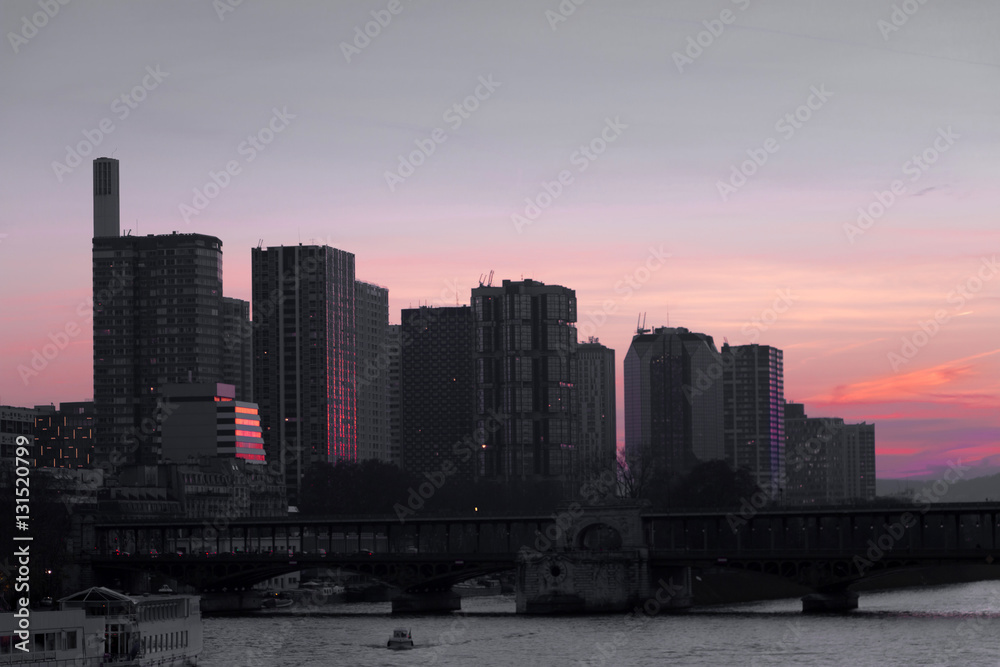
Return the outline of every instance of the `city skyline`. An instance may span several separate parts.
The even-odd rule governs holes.
[[[250,248],[320,243],[357,256],[357,279],[388,287],[390,323],[407,307],[468,305],[482,274],[567,286],[578,294],[578,340],[593,336],[616,351],[619,444],[624,438],[622,363],[641,312],[648,326],[682,326],[734,345],[761,343],[784,350],[786,400],[805,404],[809,414],[877,423],[879,478],[931,474],[959,459],[987,473],[1000,467],[996,327],[998,317],[994,175],[1000,140],[994,123],[1000,92],[995,84],[1000,48],[988,34],[1000,10],[982,1],[960,6],[926,4],[895,26],[892,3],[804,3],[782,11],[742,0],[737,2],[577,6],[572,15],[551,18],[558,4],[512,3],[501,16],[457,3],[404,4],[363,48],[355,30],[388,13],[388,2],[352,7],[239,5],[224,12],[205,6],[66,5],[25,41],[6,39],[0,72],[12,88],[0,134],[8,151],[0,172],[8,206],[0,222],[0,252],[5,298],[0,404],[26,406],[92,397],[90,324],[78,307],[90,299],[91,159],[104,155],[121,159],[121,226],[135,234],[199,233],[222,239],[226,297],[250,300]],[[16,34],[39,8],[34,1],[0,6],[3,24]],[[39,368],[31,368],[33,354],[59,342],[70,324],[80,331]],[[73,167],[65,146],[91,146]],[[944,25],[964,39],[935,40]]]

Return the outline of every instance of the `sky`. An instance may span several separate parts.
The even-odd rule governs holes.
[[[121,222],[132,234],[198,232],[223,240],[225,295],[250,300],[250,248],[320,242],[355,253],[357,277],[389,288],[391,323],[409,306],[466,304],[482,276],[563,285],[577,290],[579,338],[594,336],[617,352],[620,442],[623,438],[622,362],[642,313],[647,327],[681,326],[733,344],[762,343],[783,349],[785,398],[805,404],[807,414],[875,423],[878,477],[932,477],[960,460],[970,476],[1000,471],[1000,283],[998,210],[1000,165],[1000,6],[992,0],[941,2],[922,0],[480,1],[458,0],[86,2],[6,0],[1,4],[0,206],[0,405],[30,406],[91,398],[91,160],[106,155],[121,160]]]

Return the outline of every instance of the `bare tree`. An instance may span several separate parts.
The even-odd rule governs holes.
[[[626,453],[626,451],[619,451],[617,458],[617,470],[618,494],[620,498],[635,499],[647,497],[654,472],[654,467],[652,459],[652,451],[648,448],[643,448],[636,452]]]

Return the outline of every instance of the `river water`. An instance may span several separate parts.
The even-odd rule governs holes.
[[[325,606],[316,611],[290,609],[254,617],[217,617],[204,619],[205,648],[198,663],[206,667],[288,667],[413,665],[508,666],[649,665],[774,666],[909,665],[1000,666],[1000,581],[862,593],[859,610],[846,615],[804,616],[798,599],[701,608],[685,614],[631,617],[624,615],[545,617],[515,616],[513,596],[463,599],[463,612],[447,616],[390,616],[388,602]],[[388,651],[385,644],[394,627],[410,627],[417,648],[411,651]]]

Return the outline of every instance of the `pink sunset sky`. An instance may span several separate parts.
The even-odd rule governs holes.
[[[1000,471],[1000,226],[1000,122],[1000,45],[994,37],[1000,6],[988,0],[920,5],[913,15],[894,16],[892,2],[806,0],[780,7],[745,0],[610,3],[591,0],[563,18],[556,2],[244,3],[220,15],[211,3],[70,3],[27,38],[12,39],[39,5],[20,0],[0,4],[6,42],[2,48],[0,272],[3,287],[0,404],[24,406],[92,397],[90,322],[78,307],[91,299],[91,159],[112,154],[121,161],[122,227],[136,233],[200,232],[223,239],[225,295],[250,299],[250,247],[323,242],[356,254],[357,277],[390,288],[390,322],[410,306],[466,304],[481,275],[494,271],[494,280],[529,278],[576,289],[580,338],[593,335],[617,351],[620,440],[622,429],[621,365],[641,312],[648,326],[683,326],[735,344],[761,342],[784,350],[786,400],[805,403],[807,414],[876,423],[878,477],[928,477],[958,459],[982,474]],[[36,375],[18,371],[67,327],[81,329]],[[227,185],[200,202],[199,193],[232,163]],[[379,16],[384,22],[366,42],[356,35]],[[420,149],[412,174],[398,164]],[[246,142],[270,126],[259,149]],[[77,167],[71,154],[80,146],[87,152]]]

